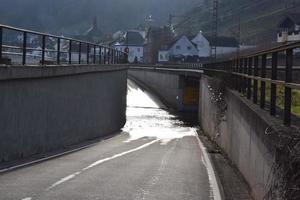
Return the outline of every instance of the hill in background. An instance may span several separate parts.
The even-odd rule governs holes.
[[[277,28],[278,23],[287,12],[300,12],[300,0],[238,0],[222,0],[219,5],[218,30],[219,35],[233,36],[239,39],[239,21],[240,23],[240,31],[241,43],[266,45],[275,42],[276,38]],[[194,34],[201,30],[207,34],[211,34],[212,19],[211,14],[212,0],[206,0],[203,4],[197,6],[185,13],[184,18],[178,21],[177,25],[175,25],[176,31],[180,33],[190,34]]]
[[[169,13],[181,13],[193,7],[198,0],[124,0],[0,0],[0,23],[30,29],[58,34],[74,35],[78,35],[84,32],[90,27],[95,16],[98,18],[98,25],[102,33],[113,32],[122,29],[132,29],[143,23],[146,16],[151,14],[157,22],[159,24],[167,23]]]

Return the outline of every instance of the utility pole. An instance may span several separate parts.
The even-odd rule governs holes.
[[[219,4],[219,0],[213,0],[212,15],[212,29],[211,34],[212,39],[211,50],[211,57],[216,60],[217,56],[217,46],[218,29],[218,14]]]

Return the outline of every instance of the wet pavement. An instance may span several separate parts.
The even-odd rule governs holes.
[[[127,123],[122,132],[91,147],[57,158],[0,175],[0,199],[10,200],[61,199],[79,200],[86,199],[107,199],[116,200],[120,199],[129,200],[133,199],[166,200],[204,200],[221,199],[220,192],[213,169],[203,144],[198,138],[197,129],[186,125],[175,116],[169,113],[158,99],[129,81],[127,119]]]

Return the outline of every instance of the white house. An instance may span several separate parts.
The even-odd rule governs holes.
[[[184,35],[176,39],[168,46],[162,46],[158,53],[158,62],[167,62],[171,60],[174,61],[182,60],[189,62],[193,62],[197,61],[202,60],[211,56],[211,50],[212,46],[216,46],[217,56],[220,55],[232,53],[237,51],[239,47],[237,40],[233,37],[219,36],[214,40],[210,37],[204,36],[201,31],[197,35],[189,38]]]
[[[277,42],[280,43],[285,42],[300,41],[300,13],[289,13],[278,25]]]
[[[196,36],[191,39],[192,42],[196,45],[198,52],[198,56],[201,57],[210,57],[211,51],[210,43],[205,37],[202,33],[202,31],[200,31]]]
[[[198,56],[198,51],[196,47],[187,37],[183,35],[179,39],[174,41],[174,42],[169,45],[169,54],[173,56]]]
[[[158,62],[167,62],[170,60],[184,60],[188,57],[198,57],[198,51],[196,47],[187,37],[183,35],[177,38],[167,46],[162,46],[160,50],[158,52]]]
[[[143,62],[144,44],[144,40],[143,33],[142,33],[139,31],[127,31],[125,36],[123,40],[115,42],[113,45],[114,48],[120,51],[125,52],[125,50],[127,47],[129,51],[128,54],[128,61],[131,63],[136,62],[134,61]]]

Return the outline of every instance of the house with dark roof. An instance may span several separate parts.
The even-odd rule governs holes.
[[[174,60],[178,61],[176,60],[186,61],[187,58],[198,57],[198,51],[195,45],[184,35],[183,35],[176,38],[167,46],[162,46],[158,53],[158,62],[166,62],[170,60],[174,61]]]
[[[195,44],[196,44],[199,54],[198,54],[200,58],[206,57],[210,57],[211,53],[211,47],[214,46],[216,47],[217,56],[220,55],[232,53],[237,51],[239,47],[239,44],[237,40],[233,37],[223,36],[219,36],[215,39],[214,40],[211,36],[207,36],[203,35],[201,31],[190,40]]]
[[[278,26],[277,38],[277,42],[281,43],[284,42],[296,41],[300,41],[300,13],[287,13],[279,23]]]
[[[167,45],[162,45],[158,53],[158,62],[168,62],[179,61],[178,57],[181,61],[188,62],[192,62],[204,60],[211,56],[211,47],[216,45],[217,55],[229,54],[237,51],[239,47],[239,43],[237,41],[234,37],[218,36],[214,41],[211,37],[203,35],[201,31],[195,36],[188,37],[183,35],[174,39],[172,42]]]
[[[144,33],[142,31],[132,30],[126,32],[124,37],[121,40],[114,42],[112,46],[117,50],[125,52],[125,49],[128,49],[128,60],[130,63],[137,62],[143,62],[144,40],[145,41],[144,37]]]

